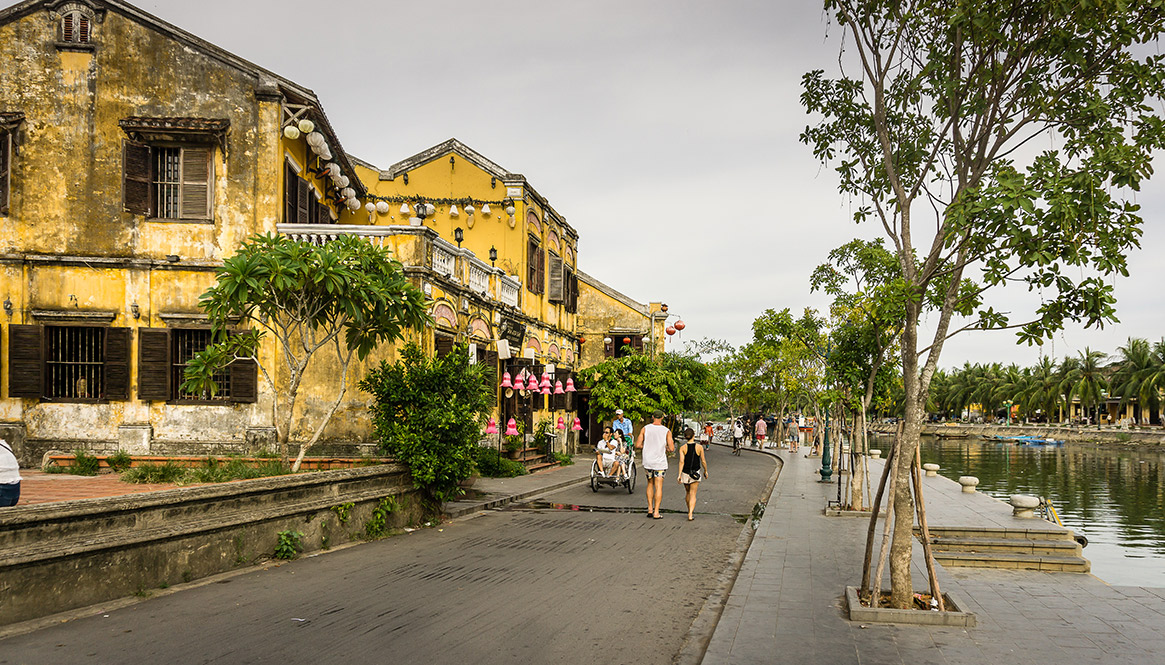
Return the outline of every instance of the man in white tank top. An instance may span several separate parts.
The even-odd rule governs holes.
[[[667,455],[675,450],[674,441],[670,430],[661,424],[664,414],[657,409],[652,415],[653,423],[646,425],[641,429],[635,444],[635,449],[642,449],[641,461],[647,478],[646,492],[648,503],[648,516],[660,520],[659,510],[662,499],[663,480],[668,466]]]

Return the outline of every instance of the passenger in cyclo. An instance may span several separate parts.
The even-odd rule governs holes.
[[[619,469],[618,453],[620,449],[620,445],[617,440],[613,437],[612,428],[608,426],[604,428],[601,441],[597,442],[595,450],[600,475],[604,477],[614,477],[617,473]]]

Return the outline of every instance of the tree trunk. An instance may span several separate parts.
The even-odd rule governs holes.
[[[854,461],[852,465],[850,481],[851,502],[851,509],[859,511],[864,509],[864,501],[863,484],[865,480],[865,470],[862,461],[867,450],[866,443],[866,428],[865,409],[864,405],[855,414],[853,432],[851,439],[851,446],[854,453]]]
[[[918,339],[918,305],[907,306],[907,317],[902,336],[903,379],[905,395],[905,411],[903,434],[893,472],[894,487],[893,506],[895,521],[890,556],[891,596],[891,606],[900,609],[907,609],[911,606],[913,591],[910,567],[913,539],[914,508],[910,486],[910,468],[920,441],[923,416],[924,397],[921,390],[917,349]]]

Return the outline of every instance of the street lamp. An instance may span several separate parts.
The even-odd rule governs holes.
[[[822,461],[820,472],[821,478],[820,482],[827,483],[831,482],[832,472],[832,459],[830,441],[830,410],[827,406],[825,410],[825,422]],[[827,390],[829,377],[828,370],[829,358],[832,352],[832,344],[831,340],[827,340],[827,344],[826,351],[824,356],[825,360],[827,384]]]

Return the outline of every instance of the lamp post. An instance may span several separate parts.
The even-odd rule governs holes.
[[[464,239],[464,230],[460,227],[454,228],[454,238],[460,250],[461,246]]]
[[[830,410],[828,405],[825,412],[824,442],[823,442],[822,465],[820,470],[821,482],[826,483],[830,483],[833,472],[832,467],[832,459],[830,441]],[[829,358],[832,352],[832,344],[830,339],[827,343],[826,351],[824,356],[825,360],[826,377],[828,390],[829,384],[829,370],[828,366]]]

